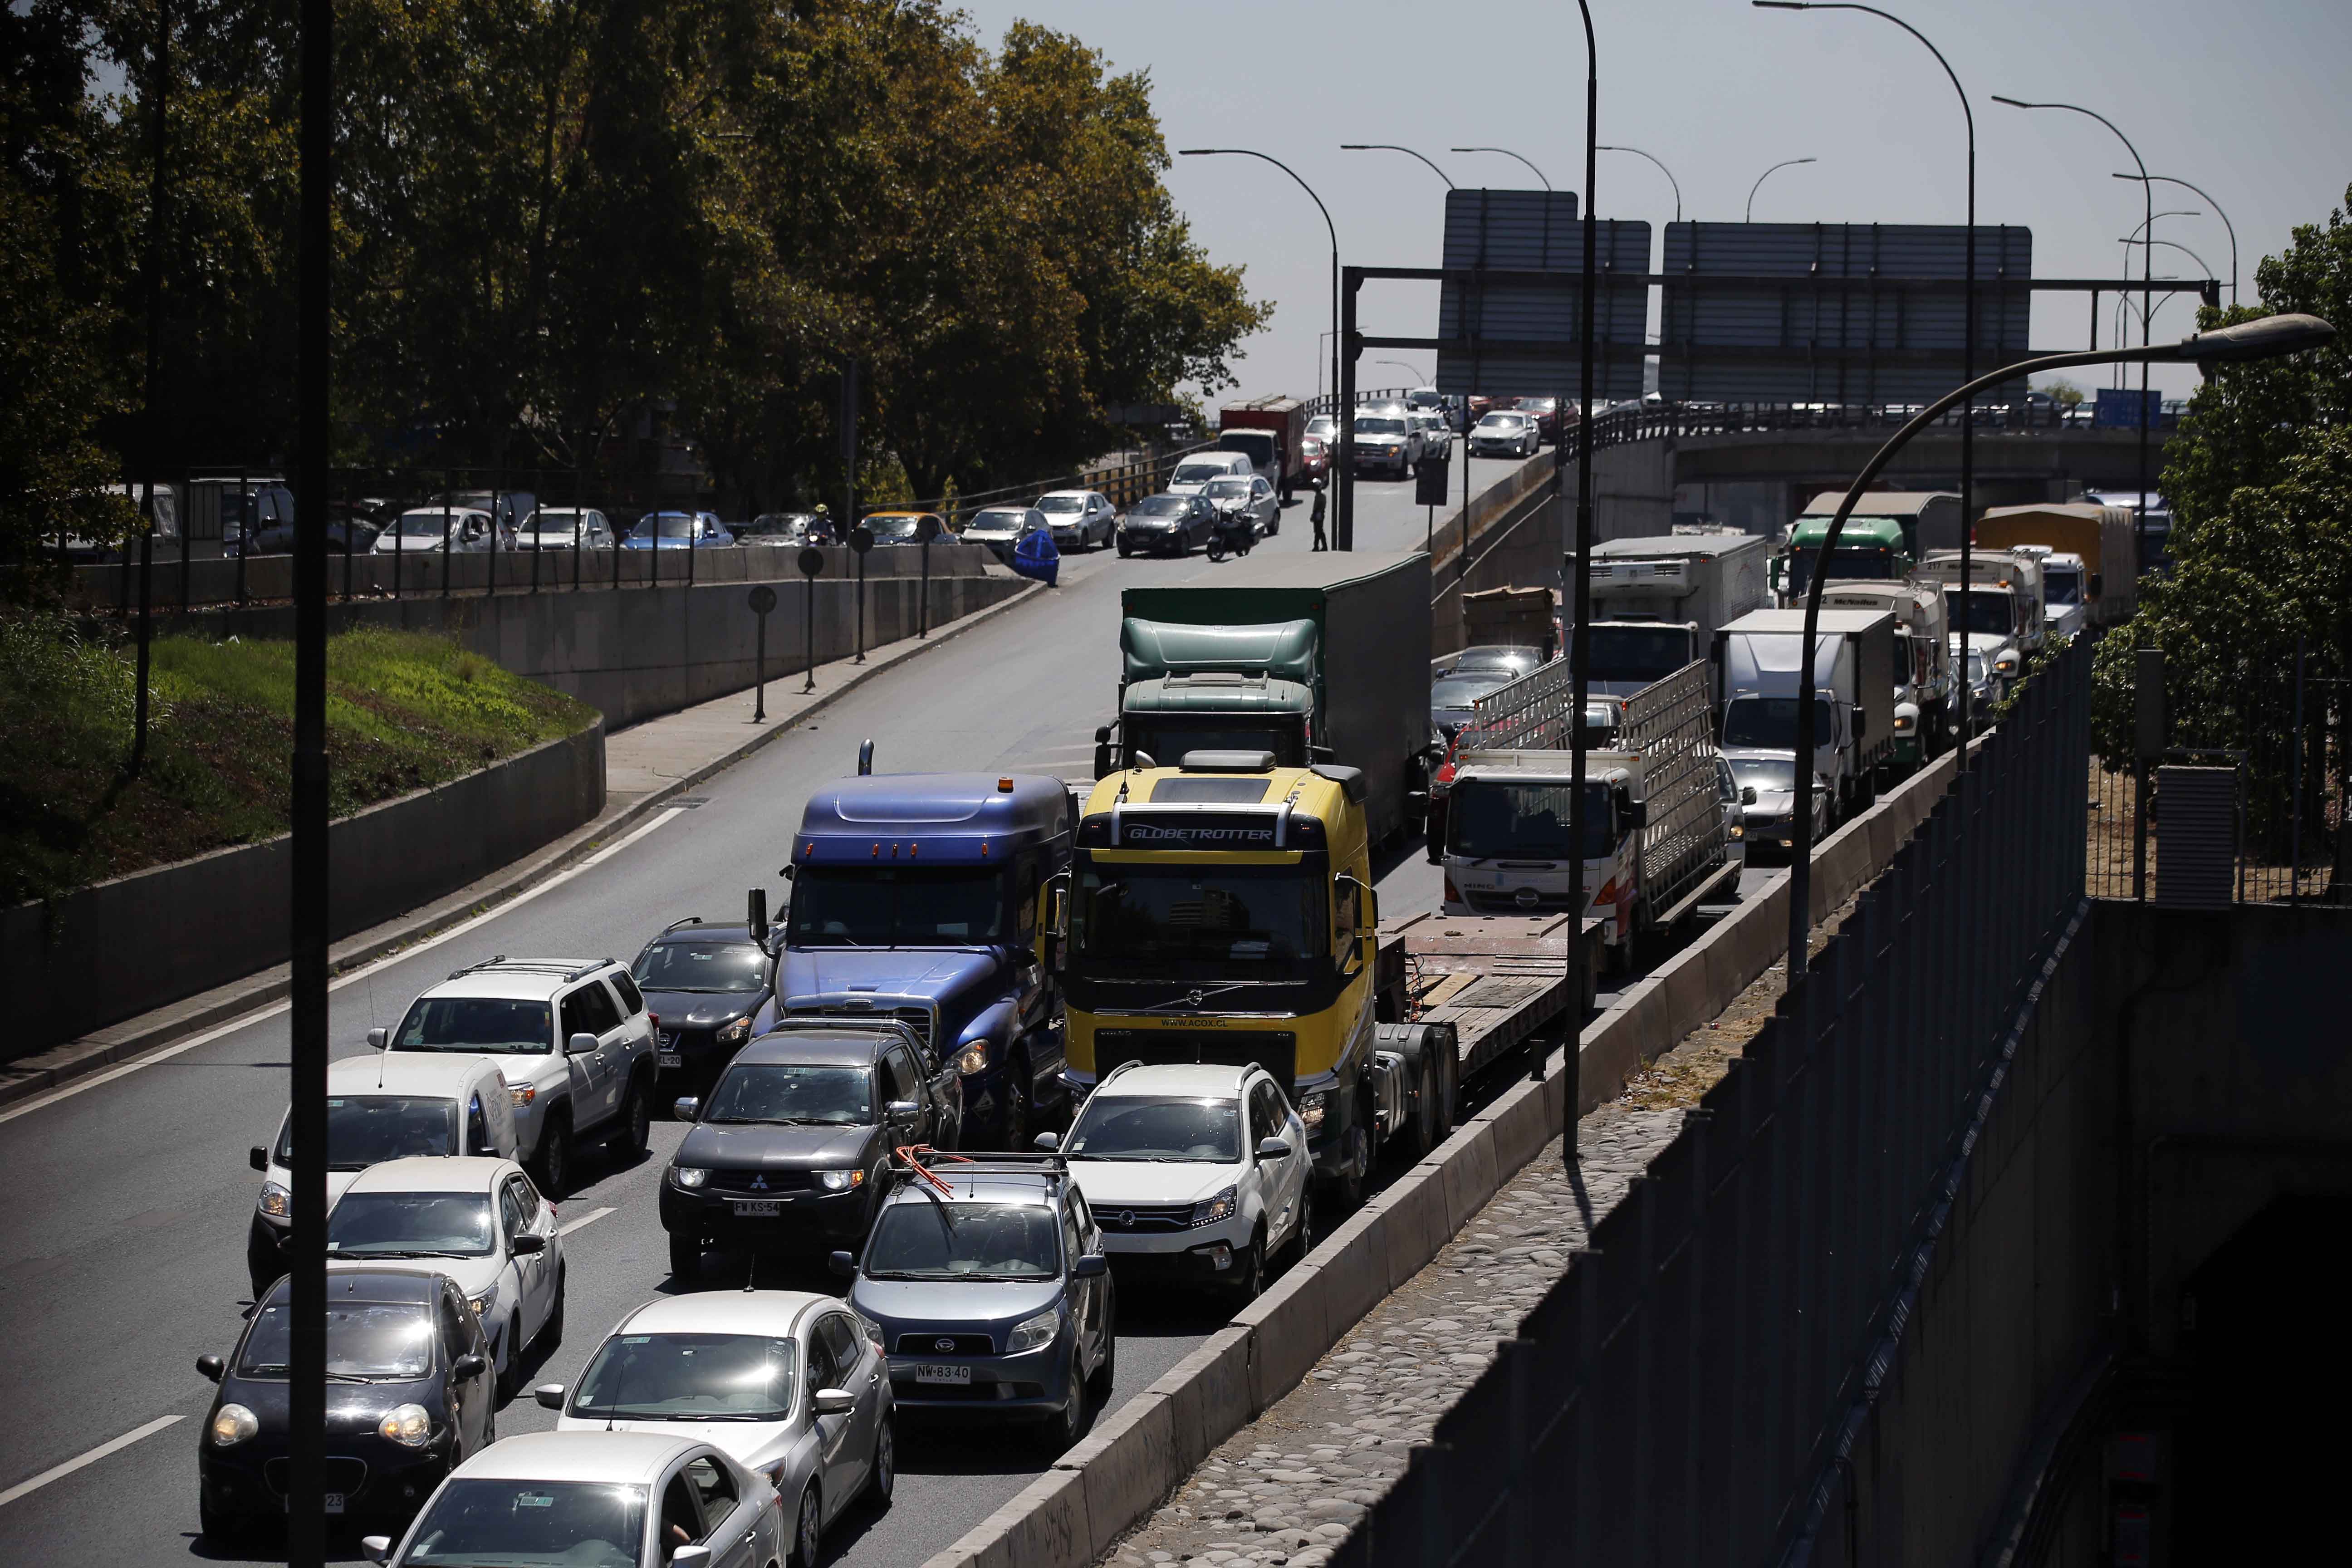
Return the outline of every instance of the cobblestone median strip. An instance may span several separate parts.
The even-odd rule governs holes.
[[[1580,1124],[1580,1190],[1563,1173],[1558,1139],[1499,1190],[1434,1259],[1350,1330],[1300,1385],[1215,1449],[1169,1500],[1114,1547],[1105,1560],[1119,1568],[1153,1568],[1175,1563],[1311,1565],[1325,1562],[1358,1519],[1405,1468],[1412,1447],[1427,1441],[1440,1415],[1454,1403],[1567,1268],[1569,1253],[1580,1247],[1682,1124],[1681,1110],[1643,1110],[1614,1102],[1591,1112]]]

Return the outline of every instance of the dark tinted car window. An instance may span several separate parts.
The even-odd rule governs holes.
[[[768,956],[758,944],[749,942],[672,939],[659,942],[644,950],[632,967],[637,983],[658,992],[728,994],[756,992],[766,986]]]
[[[551,1009],[545,1002],[489,998],[442,997],[419,999],[412,1007],[394,1038],[394,1048],[408,1050],[434,1049],[465,1053],[543,1053],[550,1048]]]
[[[637,986],[627,973],[615,970],[608,976],[628,1015],[633,1016],[645,1011],[643,997]]]
[[[327,1309],[327,1369],[330,1376],[418,1378],[431,1368],[431,1326],[422,1308],[413,1304],[331,1300]],[[290,1306],[281,1300],[263,1307],[256,1315],[237,1358],[236,1375],[269,1379],[284,1379],[289,1369]]]
[[[455,1152],[455,1102],[445,1099],[391,1096],[338,1096],[328,1100],[328,1146],[330,1169],[357,1170],[383,1161],[411,1156],[441,1156]],[[278,1164],[293,1164],[289,1119],[278,1142],[274,1158]]]

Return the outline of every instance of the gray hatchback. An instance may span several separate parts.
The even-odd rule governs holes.
[[[1043,1421],[1049,1442],[1057,1450],[1076,1440],[1085,1423],[1088,1393],[1099,1400],[1110,1393],[1116,1360],[1116,1296],[1093,1215],[1055,1155],[959,1161],[947,1156],[905,1172],[878,1215],[861,1259],[841,1250],[831,1255],[835,1271],[854,1278],[848,1302],[885,1345],[896,1405],[907,1415],[955,1412]]]

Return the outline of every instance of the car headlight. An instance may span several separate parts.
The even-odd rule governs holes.
[[[1743,839],[1745,832],[1744,824],[1738,823],[1733,823],[1729,829],[1729,837],[1735,840]]]
[[[478,1319],[486,1317],[496,1305],[499,1299],[498,1286],[494,1283],[477,1295],[469,1298],[469,1303]]]
[[[1013,1328],[1007,1339],[1005,1354],[1017,1354],[1036,1350],[1052,1344],[1057,1336],[1060,1320],[1058,1310],[1049,1310],[1023,1321]]]
[[[1324,1121],[1328,1091],[1318,1089],[1307,1092],[1299,1102],[1298,1110],[1302,1123],[1310,1131],[1320,1127]]]
[[[510,1100],[512,1106],[517,1109],[528,1107],[534,1102],[536,1095],[535,1086],[526,1084],[524,1085],[509,1086]]]
[[[1895,733],[1899,734],[1908,732],[1915,729],[1916,724],[1916,714],[1898,710],[1894,718],[1893,728]]]
[[[396,1406],[383,1417],[377,1428],[379,1435],[391,1441],[410,1447],[424,1447],[431,1437],[430,1414],[420,1405],[410,1403]]]
[[[960,1075],[966,1077],[975,1076],[986,1070],[989,1066],[987,1045],[985,1041],[974,1041],[961,1047],[953,1058],[953,1065]]]
[[[252,1438],[258,1432],[258,1422],[254,1413],[245,1405],[231,1403],[222,1405],[215,1415],[209,1427],[211,1440],[216,1447],[229,1447]]]
[[[1237,1186],[1229,1185],[1212,1196],[1194,1204],[1190,1226],[1195,1228],[1230,1219],[1237,1211]]]
[[[866,1176],[864,1169],[830,1169],[817,1171],[814,1173],[821,1187],[827,1192],[845,1192],[863,1185]]]
[[[290,1212],[290,1195],[287,1188],[276,1182],[266,1182],[260,1191],[257,1205],[260,1213],[274,1218],[287,1218]]]
[[[672,1181],[680,1187],[689,1189],[700,1188],[704,1184],[709,1173],[707,1169],[672,1165],[669,1173]]]
[[[2004,675],[2013,674],[2018,667],[2018,660],[2013,657],[2003,657],[1995,660],[1994,668],[1996,672]]]
[[[749,1038],[751,1018],[748,1016],[720,1029],[716,1036],[717,1043],[723,1046],[739,1044]]]

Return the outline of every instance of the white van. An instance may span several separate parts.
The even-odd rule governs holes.
[[[496,1062],[488,1057],[373,1051],[331,1063],[328,1075],[328,1200],[331,1207],[361,1170],[382,1161],[420,1155],[490,1155],[520,1160],[511,1095]],[[290,1229],[290,1110],[269,1146],[250,1149],[249,1163],[265,1177],[249,1230],[247,1263],[257,1300],[285,1271],[279,1247]]]
[[[1202,492],[1212,479],[1227,477],[1252,478],[1257,471],[1249,455],[1239,451],[1213,450],[1196,453],[1182,459],[1171,476],[1166,489],[1170,494],[1193,494]]]

